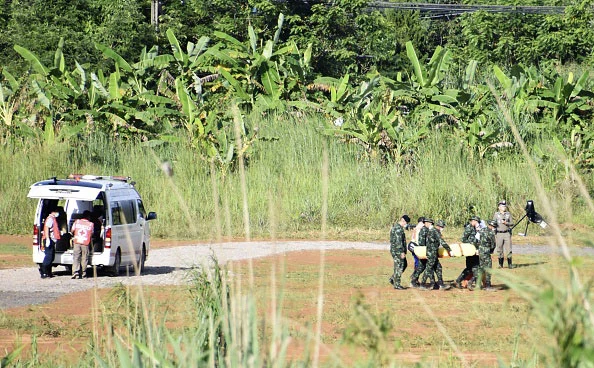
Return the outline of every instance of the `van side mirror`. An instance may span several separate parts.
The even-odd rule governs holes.
[[[149,220],[153,220],[157,219],[157,214],[154,212],[149,212],[146,217],[147,222]]]

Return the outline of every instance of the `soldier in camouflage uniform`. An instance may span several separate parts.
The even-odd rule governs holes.
[[[477,248],[479,242],[476,235],[479,229],[480,219],[478,216],[473,216],[469,218],[469,223],[465,226],[463,234],[461,238],[461,243],[469,243],[475,245]],[[462,281],[472,274],[473,268],[479,265],[479,255],[466,256],[466,266],[465,268],[454,282],[454,286],[458,288],[462,288]]]
[[[512,252],[511,233],[513,225],[511,213],[507,211],[506,200],[501,200],[498,204],[498,211],[494,215],[493,220],[497,221],[496,233],[495,237],[499,263],[499,268],[503,268],[505,252],[509,250],[507,254],[507,261],[509,269],[513,268],[512,261]]]
[[[485,290],[492,290],[490,269],[492,268],[492,262],[491,255],[494,251],[496,246],[495,241],[495,232],[494,230],[497,226],[497,221],[491,219],[488,223],[488,228],[480,229],[480,240],[477,253],[480,259],[479,266],[473,268],[473,277],[469,285],[469,290],[472,290],[475,286],[476,281],[478,280],[479,286],[482,290],[482,280],[485,279]]]
[[[443,283],[442,268],[438,258],[438,249],[441,245],[450,253],[451,249],[447,243],[443,240],[440,230],[446,225],[441,219],[437,224],[437,228],[432,226],[433,222],[430,218],[425,220],[430,223],[427,234],[426,242],[427,252],[427,262],[425,270],[425,275],[429,277],[430,284],[429,288],[422,288],[425,289],[435,289],[446,290],[450,288]],[[434,272],[437,276],[437,284],[435,281]]]
[[[394,262],[394,273],[390,280],[395,290],[401,290],[405,289],[401,285],[401,276],[407,267],[406,250],[406,242],[404,228],[410,221],[409,216],[403,215],[398,222],[394,224],[390,232],[390,252]]]
[[[411,277],[411,286],[416,288],[420,287],[419,280],[420,275],[425,271],[427,263],[427,259],[420,259],[418,264],[415,269]],[[417,234],[418,240],[418,246],[426,246],[426,240],[428,231],[428,227],[433,223],[433,220],[423,217],[424,226],[420,228]],[[430,222],[427,221],[430,220]]]

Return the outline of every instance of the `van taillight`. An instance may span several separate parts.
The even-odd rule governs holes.
[[[107,228],[105,231],[105,240],[104,247],[106,248],[110,248],[111,246],[111,228]]]
[[[34,224],[33,237],[33,246],[38,246],[39,244],[39,230],[37,226],[35,225]]]

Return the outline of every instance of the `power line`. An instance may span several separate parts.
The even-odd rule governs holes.
[[[412,3],[408,2],[399,3],[383,1],[371,1],[368,7],[376,9],[386,9],[405,10],[418,11],[421,13],[430,13],[429,16],[448,16],[480,11],[491,13],[508,13],[531,14],[564,14],[566,6],[515,6],[493,5],[477,5],[455,4]]]

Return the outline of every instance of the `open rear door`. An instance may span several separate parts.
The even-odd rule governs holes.
[[[101,188],[88,187],[84,186],[64,185],[32,185],[27,196],[27,197],[41,199],[51,199],[64,200],[68,199],[88,201],[92,201],[96,199],[101,192]]]

